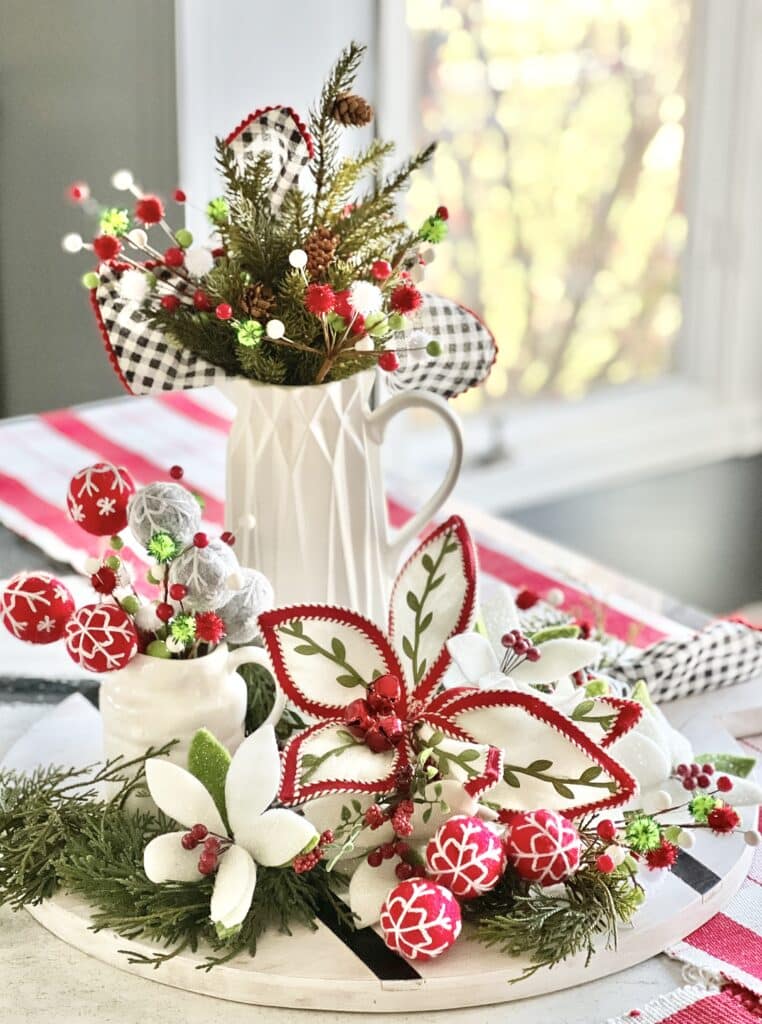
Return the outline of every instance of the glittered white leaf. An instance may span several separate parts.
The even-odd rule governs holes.
[[[214,884],[210,908],[210,916],[213,922],[227,929],[233,928],[242,923],[250,908],[256,884],[257,873],[255,864],[248,852],[238,845],[233,845],[222,855]]]
[[[270,725],[263,725],[243,741],[234,754],[225,781],[225,799],[228,818],[233,834],[237,841],[249,822],[262,813],[272,802],[277,792],[281,768],[274,728]]]
[[[186,850],[181,843],[184,832],[172,832],[157,836],[148,844],[144,851],[144,870],[150,881],[160,884],[170,881],[187,882],[200,880],[202,877],[198,869],[200,850]]]
[[[275,867],[288,864],[295,856],[317,840],[318,834],[313,825],[305,818],[292,811],[282,808],[268,811],[247,823],[244,828],[236,832],[236,840],[247,849],[258,864]]]

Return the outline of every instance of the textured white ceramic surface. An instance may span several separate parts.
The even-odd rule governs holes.
[[[443,400],[422,392],[409,392],[393,397],[371,411],[369,401],[375,377],[372,370],[340,381],[303,387],[270,386],[242,380],[229,382],[223,389],[238,409],[228,440],[226,526],[237,535],[236,551],[243,564],[260,570],[273,582],[277,605],[311,602],[338,604],[362,612],[378,623],[385,621],[389,592],[404,546],[441,507],[456,483],[462,460],[462,436],[458,419]],[[392,537],[388,522],[379,451],[388,421],[399,412],[412,407],[425,407],[443,419],[452,440],[452,457],[443,483],[414,518]]]

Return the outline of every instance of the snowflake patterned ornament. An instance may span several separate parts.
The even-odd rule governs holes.
[[[457,814],[442,825],[426,847],[425,858],[427,873],[433,880],[450,890],[454,895],[462,899],[471,899],[489,891],[497,885],[505,870],[506,858],[501,840],[493,828],[479,818]]]
[[[135,485],[130,475],[124,468],[103,462],[83,468],[71,478],[66,500],[68,513],[71,519],[86,532],[99,536],[107,536],[119,533],[127,524],[127,506],[135,490]]]
[[[575,872],[579,865],[581,854],[581,843],[579,834],[573,823],[553,810],[540,809],[536,811],[513,815],[505,839],[505,850],[508,860],[522,878],[547,886],[563,882]]]
[[[103,603],[82,606],[68,621],[65,631],[66,649],[72,660],[87,670],[97,673],[114,671],[125,667],[137,653],[138,635],[132,618],[119,606]]]
[[[144,866],[147,877],[155,883],[195,881],[207,874],[216,874],[209,913],[220,937],[235,934],[250,911],[257,881],[257,866],[286,867],[300,853],[315,846],[320,837],[314,827],[297,813],[283,808],[268,809],[276,795],[280,774],[280,763],[274,729],[268,721],[244,741],[232,757],[205,729],[196,734],[190,748],[189,771],[161,757],[146,761],[146,778],[150,794],[159,809],[191,832],[172,832],[155,837],[144,850]],[[203,840],[202,853],[197,849]]]
[[[332,793],[383,794],[393,792],[399,771],[414,764],[420,750],[427,748],[440,778],[457,780],[471,797],[491,790],[490,801],[509,811],[549,806],[569,814],[621,805],[635,792],[634,779],[577,725],[534,695],[505,689],[484,693],[474,689],[441,690],[441,680],[451,661],[445,641],[467,630],[474,619],[476,566],[473,544],[463,521],[454,516],[428,536],[402,568],[392,592],[388,634],[363,617],[345,609],[313,605],[279,608],[260,615],[260,625],[280,688],[298,708],[318,721],[295,736],[285,749],[281,801],[290,806]],[[613,715],[612,732],[618,732],[618,712]],[[537,749],[547,753],[540,761]]]
[[[382,909],[380,921],[385,943],[390,948],[410,960],[430,960],[446,952],[455,942],[460,934],[462,923],[460,908],[454,897],[445,887],[424,879],[412,879],[402,882],[391,891]]]
[[[58,580],[49,574],[38,572],[20,572],[11,578],[0,592],[0,619],[8,631],[19,640],[36,644],[47,644],[62,639],[66,625],[74,611],[74,601],[68,589]]]

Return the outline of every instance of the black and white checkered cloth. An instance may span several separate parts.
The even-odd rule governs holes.
[[[274,209],[278,209],[287,191],[297,183],[302,170],[311,157],[311,148],[306,131],[293,110],[288,107],[273,107],[256,112],[248,117],[227,139],[227,144],[235,154],[240,165],[252,162],[263,152],[270,156],[274,182],[271,194],[271,202]]]
[[[449,399],[481,382],[488,374],[494,362],[497,350],[494,338],[484,324],[472,312],[445,298],[424,293],[424,303],[412,318],[411,326],[404,336],[406,342],[413,342],[416,346],[434,338],[442,345],[442,354],[434,360],[424,352],[406,352],[401,345],[398,350],[401,367],[389,378],[388,386],[391,393],[419,388]]]
[[[644,680],[653,699],[660,702],[676,699],[750,681],[757,676],[762,677],[762,633],[738,622],[718,621],[688,639],[669,639],[661,641],[644,650],[631,649],[616,665],[608,668],[608,673],[631,684]]]

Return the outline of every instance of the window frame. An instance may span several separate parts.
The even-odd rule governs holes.
[[[757,184],[762,161],[762,12],[754,0],[723,4],[694,0],[694,27],[691,56],[691,100],[688,107],[685,192],[689,234],[681,266],[683,323],[676,346],[674,370],[653,381],[599,390],[576,402],[542,400],[513,403],[508,395],[502,416],[495,405],[465,420],[467,459],[456,494],[487,510],[500,512],[630,480],[734,457],[751,455],[762,450],[762,230],[762,191]],[[411,73],[412,38],[406,25],[405,0],[377,0],[377,63],[376,97],[379,134],[396,139],[401,153],[413,150],[413,119],[416,109]],[[434,431],[422,429],[405,437],[404,463],[394,462],[412,492],[446,456]]]

